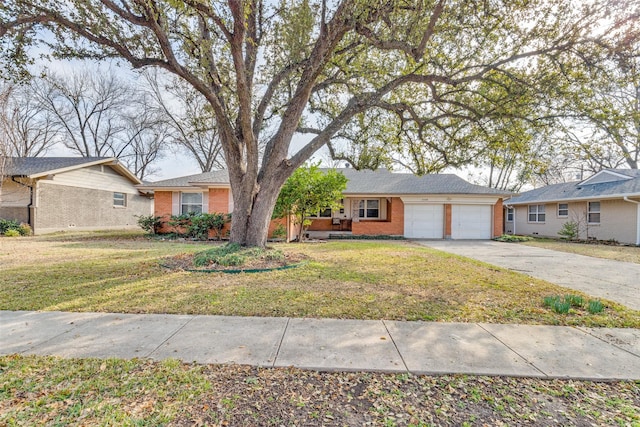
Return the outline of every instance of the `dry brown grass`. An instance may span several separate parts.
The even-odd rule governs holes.
[[[9,238],[0,240],[0,283],[0,310],[48,310],[147,313],[169,313],[370,319],[397,319],[446,321],[640,327],[639,313],[608,302],[606,313],[598,315],[573,314],[559,315],[543,307],[542,300],[545,295],[563,295],[571,291],[543,281],[474,261],[432,250],[406,242],[358,242],[354,241],[277,245],[284,252],[299,252],[309,257],[308,263],[297,269],[255,274],[192,273],[165,269],[158,264],[163,257],[200,251],[209,244],[151,240],[142,237],[97,235],[90,237],[84,235],[76,237]]]
[[[640,247],[626,246],[619,246],[603,244],[570,242],[552,239],[537,239],[525,242],[522,244],[549,249],[599,258],[615,260],[640,264]]]

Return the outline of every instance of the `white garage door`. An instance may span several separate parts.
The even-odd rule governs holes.
[[[423,204],[405,204],[404,229],[406,238],[430,238],[439,239],[443,238],[443,213],[444,209],[442,204],[433,204],[429,205]]]
[[[490,239],[492,236],[492,207],[489,205],[452,205],[452,239]]]

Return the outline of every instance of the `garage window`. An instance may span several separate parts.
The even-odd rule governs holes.
[[[528,221],[531,222],[539,222],[537,223],[545,222],[546,217],[545,212],[545,205],[528,205],[528,214],[529,212]]]
[[[379,199],[368,199],[364,200],[360,200],[359,205],[359,218],[374,218],[376,219],[380,217],[380,208],[379,210],[380,203]]]
[[[589,202],[588,205],[588,220],[589,224],[600,224],[600,202]]]

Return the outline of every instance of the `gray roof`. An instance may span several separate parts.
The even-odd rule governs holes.
[[[103,160],[109,160],[113,158],[105,157],[26,157],[20,158],[14,157],[10,157],[7,165],[4,174],[10,176],[28,176],[72,167]]]
[[[431,194],[465,194],[488,195],[510,195],[511,193],[487,187],[472,184],[453,174],[433,174],[420,176],[409,173],[394,173],[384,169],[374,170],[336,169],[349,179],[344,194],[408,195]]]
[[[401,195],[442,194],[466,194],[507,196],[512,194],[504,191],[472,184],[453,174],[438,174],[419,176],[408,173],[393,173],[384,169],[379,169],[375,171],[365,170],[357,170],[350,168],[337,169],[349,179],[344,194]],[[147,183],[142,187],[151,189],[178,188],[210,184],[228,184],[229,180],[227,170],[221,170]]]
[[[229,178],[226,170],[221,170],[217,171],[214,171],[168,179],[154,182],[145,183],[142,187],[154,189],[188,187],[199,184],[229,184]]]
[[[592,199],[621,198],[625,196],[640,196],[640,171],[628,169],[609,169],[608,171],[631,177],[633,179],[627,179],[621,178],[615,181],[601,182],[589,184],[588,179],[584,181],[557,184],[547,186],[521,193],[518,197],[511,198],[504,203],[511,205],[533,203],[552,202],[570,200],[585,200]]]

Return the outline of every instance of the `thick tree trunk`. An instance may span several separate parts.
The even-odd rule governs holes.
[[[288,175],[285,170],[279,170],[276,174],[279,178],[262,179],[243,182],[239,187],[244,189],[237,194],[234,193],[234,209],[232,215],[232,224],[230,238],[230,242],[239,244],[243,246],[249,246],[266,247],[269,227],[274,207],[281,188]]]

